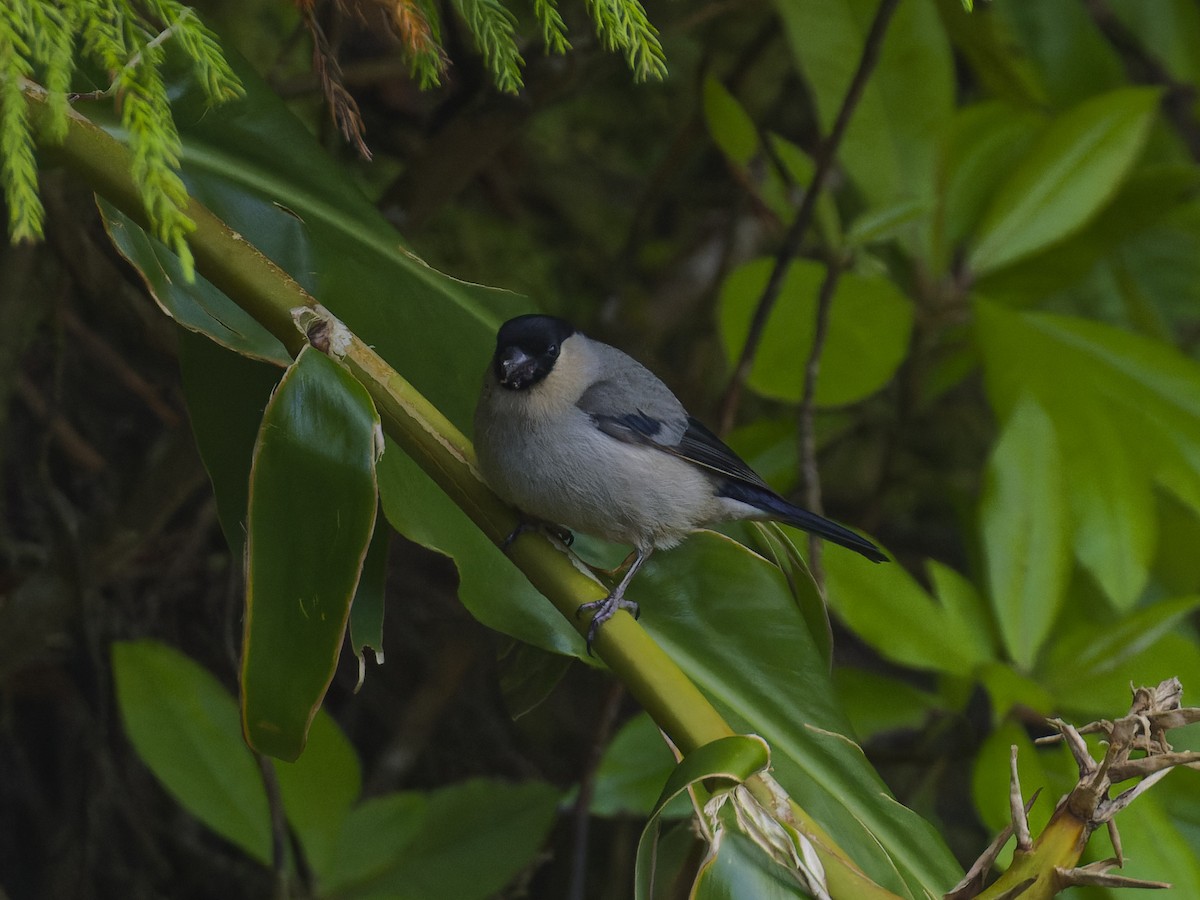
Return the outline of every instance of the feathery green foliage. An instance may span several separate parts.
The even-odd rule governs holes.
[[[29,61],[31,47],[25,38],[27,31],[23,26],[23,0],[16,0],[11,4],[0,5],[0,183],[8,200],[10,233],[14,241],[34,239],[41,235],[44,212],[38,196],[33,137],[29,129],[28,112],[23,96],[22,83],[33,76],[33,68]]]
[[[597,26],[597,32],[605,49],[624,52],[627,62],[638,81],[663,78],[666,74],[665,54],[659,41],[657,30],[649,21],[644,8],[638,0],[587,0],[587,6]]]
[[[160,71],[168,43],[178,47],[187,59],[209,102],[220,103],[241,95],[240,83],[224,59],[215,38],[188,7],[173,0],[15,0],[0,7],[0,172],[0,186],[9,204],[9,234],[14,241],[41,237],[44,213],[37,191],[36,159],[24,91],[41,85],[47,97],[48,117],[39,138],[53,144],[65,135],[77,40],[82,57],[103,67],[112,76],[110,86],[92,97],[112,99],[116,103],[134,155],[133,175],[157,236],[180,256],[186,273],[192,274],[192,258],[185,237],[195,227],[185,214],[187,191],[178,174],[181,145]]]
[[[498,0],[456,0],[456,5],[494,77],[497,87],[504,92],[516,93],[522,85],[520,70],[524,63],[515,41],[516,16]]]
[[[543,39],[548,51],[555,53],[566,53],[570,48],[570,44],[566,36],[566,26],[557,8],[555,0],[534,0],[534,13],[542,29]]]

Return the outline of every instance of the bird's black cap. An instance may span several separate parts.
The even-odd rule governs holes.
[[[508,320],[499,328],[492,369],[501,386],[513,390],[523,390],[538,383],[552,371],[563,342],[577,332],[573,325],[561,318],[538,314],[527,314]]]

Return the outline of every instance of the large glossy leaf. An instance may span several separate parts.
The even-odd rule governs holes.
[[[960,876],[956,865],[933,829],[915,814],[896,803],[848,735],[851,731],[835,696],[829,674],[794,603],[782,573],[734,541],[712,533],[700,533],[669,553],[655,554],[630,588],[630,597],[642,600],[642,622],[736,729],[763,735],[772,750],[772,772],[788,791],[873,878],[893,890],[920,895],[925,888],[936,895]],[[826,549],[827,567],[840,555],[851,557],[870,574],[884,569],[837,547]]]
[[[977,302],[978,336],[989,396],[998,413],[1006,419],[1024,392],[1032,396],[1053,420],[1061,460],[1060,467],[1076,524],[1071,540],[1080,562],[1092,572],[1115,605],[1128,610],[1139,596],[1156,546],[1153,492],[1156,484],[1164,485],[1193,509],[1200,509],[1200,366],[1170,346],[1094,322],[1071,317],[1008,311],[992,303]]]
[[[1046,122],[1042,115],[1007,104],[993,101],[963,108],[956,113],[939,145],[936,182],[937,200],[931,223],[929,255],[932,267],[938,272],[947,270],[963,242],[978,228],[989,203],[1017,160],[1021,158]]]
[[[848,273],[841,276],[832,303],[827,337],[822,353],[816,400],[822,407],[855,402],[881,389],[890,379],[906,355],[913,317],[913,305],[892,282],[882,277]],[[812,344],[818,299],[826,267],[811,261],[797,261],[788,268],[780,294],[761,342],[748,383],[756,391],[770,397],[795,402],[802,397],[806,363]],[[719,327],[728,359],[736,360],[746,339],[753,314],[775,263],[772,259],[760,258],[737,268],[724,282],[720,296]]]
[[[306,347],[288,370],[264,412],[251,473],[247,525],[247,588],[242,670],[243,721],[247,740],[259,751],[291,761],[303,750],[309,725],[332,678],[346,630],[350,608],[374,525],[377,506],[376,464],[379,418],[365,389],[335,362],[314,348]]]
[[[313,719],[304,753],[295,762],[273,761],[280,792],[288,820],[303,846],[305,861],[316,872],[328,871],[333,864],[343,823],[358,799],[362,785],[362,773],[357,753],[345,734],[329,715],[319,714]]]
[[[497,781],[472,780],[425,795],[393,794],[367,801],[355,809],[345,821],[332,869],[321,878],[321,896],[343,900],[392,900],[397,897],[427,900],[484,900],[502,890],[517,874],[532,864],[552,824],[560,793],[550,785],[540,782],[512,785]]]
[[[839,151],[839,158],[872,206],[884,207],[903,199],[929,200],[932,193],[934,140],[952,113],[954,89],[953,59],[935,8],[931,0],[911,0],[900,5],[891,20],[875,72],[867,83]],[[876,0],[830,0],[826,2],[779,2],[775,4],[786,38],[816,102],[822,134],[829,133],[862,54],[864,40],[878,5]]]
[[[1142,150],[1157,109],[1159,91],[1146,88],[1126,88],[1088,100],[1060,117],[1040,135],[994,196],[980,226],[968,263],[973,272],[984,275],[1044,248],[1080,229],[1115,195]]]
[[[625,814],[649,816],[677,762],[657,726],[645,713],[638,713],[622,726],[608,746],[596,770],[590,811],[595,816],[613,816]],[[692,807],[685,796],[662,811],[663,815],[670,817],[689,815]]]
[[[258,765],[241,737],[237,705],[226,689],[201,666],[166,645],[150,640],[114,643],[112,650],[116,696],[127,736],[151,770],[172,795],[199,820],[264,864],[271,861],[271,824],[266,795]]]
[[[1115,197],[1081,229],[1062,240],[1011,265],[978,279],[979,294],[1018,308],[1029,308],[1069,292],[1078,295],[1079,311],[1090,318],[1101,317],[1119,322],[1122,310],[1104,301],[1105,289],[1101,280],[1115,267],[1122,267],[1135,277],[1138,289],[1149,293],[1163,310],[1194,308],[1187,298],[1200,295],[1200,290],[1189,280],[1188,272],[1198,266],[1191,251],[1199,241],[1195,197],[1200,175],[1191,164],[1141,165],[1128,175]]]
[[[238,355],[197,332],[180,328],[178,345],[181,376],[189,417],[201,457],[213,485],[221,527],[234,559],[242,559],[244,554],[246,508],[251,460],[264,409],[283,371],[274,365]]]
[[[218,343],[244,356],[284,366],[292,359],[280,342],[248,313],[198,274],[190,284],[185,276],[178,257],[157,239],[147,233],[102,197],[97,201],[107,232],[117,249],[141,274],[149,292],[164,312],[189,331],[205,334]],[[283,225],[295,226],[295,220],[287,217]]]
[[[968,677],[981,665],[995,658],[995,652],[989,641],[990,624],[982,602],[960,576],[956,577],[943,568],[937,567],[939,594],[935,600],[898,564],[869,568],[860,565],[846,554],[831,554],[825,563],[828,599],[831,607],[852,630],[887,659],[915,668]]]
[[[1009,658],[1025,671],[1030,671],[1064,600],[1070,559],[1067,507],[1057,440],[1051,419],[1034,399],[1021,400],[1007,419],[988,466],[980,513],[980,524],[990,597]]]

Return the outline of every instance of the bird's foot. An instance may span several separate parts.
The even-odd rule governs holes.
[[[592,645],[601,625],[613,617],[619,609],[629,610],[636,620],[640,615],[640,607],[635,601],[625,599],[623,595],[615,592],[603,599],[582,604],[577,608],[577,617],[594,610],[586,638],[587,654],[592,655]]]
[[[566,546],[569,547],[573,544],[574,536],[570,530],[561,526],[529,520],[521,519],[513,530],[501,543],[499,547],[503,552],[507,552],[508,548],[523,534],[530,531],[544,531],[557,539]]]

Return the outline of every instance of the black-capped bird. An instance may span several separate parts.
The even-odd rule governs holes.
[[[621,608],[637,612],[637,604],[623,596],[631,580],[654,550],[674,547],[690,532],[725,520],[778,520],[849,548],[878,563],[887,559],[874,544],[838,524],[787,502],[712,432],[689,414],[668,387],[649,370],[618,349],[585,336],[564,319],[537,314],[514,317],[501,327],[475,415],[475,443],[481,470],[490,487],[528,517],[634,547],[633,561],[607,598],[580,606],[580,613],[594,610],[587,638],[589,650],[598,628]]]

